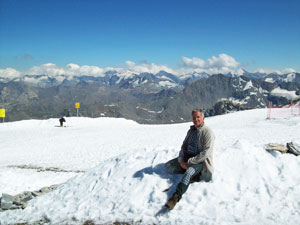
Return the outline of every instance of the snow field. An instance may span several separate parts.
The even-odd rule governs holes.
[[[85,118],[67,118],[67,128],[54,127],[58,120],[52,119],[41,121],[34,120],[0,124],[0,155],[0,192],[12,194],[23,191],[25,186],[29,190],[37,189],[38,185],[62,183],[55,191],[31,200],[25,210],[19,210],[0,212],[0,224],[8,224],[25,221],[32,222],[46,217],[54,224],[81,224],[88,219],[100,224],[118,221],[139,222],[146,224],[217,224],[225,225],[232,224],[274,224],[297,225],[300,220],[300,158],[290,154],[270,153],[264,150],[264,145],[268,143],[277,143],[284,144],[291,141],[299,142],[300,132],[300,117],[292,116],[285,118],[266,120],[266,109],[259,109],[206,118],[205,122],[214,132],[216,137],[214,157],[215,173],[211,182],[193,183],[173,211],[163,215],[156,214],[174,190],[181,176],[172,176],[165,173],[163,163],[177,156],[182,142],[191,123],[167,125],[141,125],[124,119],[102,118],[95,119]],[[46,167],[56,167],[72,170],[86,170],[82,174],[44,172],[38,173],[33,170],[26,170],[6,168],[10,165],[30,165]],[[170,187],[167,193],[162,191]],[[37,181],[31,183],[31,179]]]

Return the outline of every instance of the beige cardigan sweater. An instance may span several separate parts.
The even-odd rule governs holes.
[[[192,129],[197,129],[198,143],[198,148],[200,152],[199,154],[193,157],[188,159],[188,165],[203,163],[204,167],[203,172],[212,174],[214,170],[213,165],[213,153],[214,143],[215,137],[211,129],[204,124],[203,126],[196,128],[193,126],[191,126],[185,138],[181,147],[181,150],[179,154],[178,160],[180,163],[183,159],[186,153],[188,144],[188,140]]]

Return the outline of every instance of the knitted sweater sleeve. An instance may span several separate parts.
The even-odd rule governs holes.
[[[190,129],[187,133],[186,137],[185,138],[181,147],[181,149],[179,153],[178,160],[179,164],[182,160],[183,162],[184,156],[184,152],[186,151],[188,143],[187,143],[190,132]]]

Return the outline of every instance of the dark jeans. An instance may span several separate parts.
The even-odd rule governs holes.
[[[183,174],[183,176],[180,182],[177,186],[176,191],[176,193],[178,196],[180,200],[182,196],[186,191],[193,178],[198,177],[196,181],[201,181],[203,180],[207,182],[211,180],[212,176],[211,174],[205,173],[202,172],[203,168],[203,164],[196,164],[190,165],[190,167],[186,170],[181,167],[178,161],[178,157],[165,163],[165,169],[167,173],[172,174]]]

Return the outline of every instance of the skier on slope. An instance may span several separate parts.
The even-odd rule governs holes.
[[[62,116],[59,120],[60,124],[60,127],[63,127],[63,122],[66,122],[65,118],[63,117]]]
[[[182,196],[187,190],[190,183],[193,182],[203,180],[207,182],[211,180],[213,171],[213,155],[214,135],[211,129],[204,124],[204,114],[202,110],[198,109],[192,111],[193,124],[190,128],[185,139],[184,140],[178,157],[169,161],[165,165],[165,169],[168,173],[175,174],[183,174],[183,176],[177,187],[175,192],[165,205],[168,209],[173,209]]]

